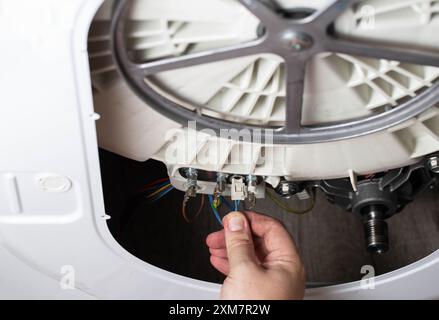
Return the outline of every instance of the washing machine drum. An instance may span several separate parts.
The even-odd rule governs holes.
[[[307,181],[331,179],[347,179],[355,190],[357,177],[366,177],[419,163],[419,159],[439,151],[439,43],[436,38],[439,28],[439,1],[399,0],[325,0],[315,1],[293,0],[107,0],[97,9],[98,0],[88,2],[82,10],[94,11],[88,35],[88,51],[94,107],[100,147],[128,158],[140,161],[155,159],[165,164],[174,187],[183,190],[187,187],[182,169],[190,167],[205,173],[220,172],[230,175],[254,175],[275,188],[281,179],[292,181]],[[147,264],[128,253],[115,242],[105,223],[109,216],[102,214],[97,221],[79,215],[72,204],[69,215],[56,220],[62,226],[44,227],[44,238],[36,231],[38,227],[3,229],[2,237],[20,242],[17,247],[26,248],[29,239],[38,238],[34,246],[54,249],[41,265],[63,266],[65,275],[77,274],[80,297],[127,298],[150,297],[214,298],[218,296],[219,286],[178,276]],[[394,287],[417,285],[428,286],[428,280],[438,276],[436,256],[432,255],[416,265],[384,277],[376,283],[377,290],[362,291],[360,283],[310,291],[309,297],[371,297],[399,296]],[[102,192],[97,184],[84,179],[82,186],[89,198]],[[23,249],[19,256],[35,261],[42,261],[38,250]],[[249,133],[249,142],[229,136],[232,131]],[[104,210],[101,203],[84,201],[89,210]],[[206,183],[200,192],[213,194],[215,184]],[[53,275],[41,267],[41,284]],[[87,159],[98,172],[97,158]],[[61,4],[50,4],[67,15]],[[6,257],[15,251],[5,249],[1,257]],[[24,230],[28,231],[22,239],[17,235]],[[57,244],[57,238],[63,238],[63,247]],[[229,162],[238,153],[236,164]],[[68,187],[78,193],[74,183]],[[70,257],[72,261],[65,265],[65,257]],[[427,290],[424,295],[431,298],[432,292]],[[262,132],[263,140],[255,139]],[[69,298],[70,291],[62,292]]]

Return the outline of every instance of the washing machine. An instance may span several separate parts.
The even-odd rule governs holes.
[[[149,186],[149,199],[158,200],[166,191],[180,190],[184,207],[197,199],[207,199],[215,210],[220,201],[251,209],[269,197],[286,210],[290,200],[307,205],[318,191],[338,208],[362,223],[365,251],[378,256],[390,251],[388,219],[397,219],[411,202],[414,206],[422,193],[437,185],[439,174],[439,1],[435,0],[39,0],[0,0],[0,295],[1,299],[217,299],[221,285],[177,274],[151,264],[124,247],[108,227],[114,217],[104,202],[111,201],[102,172],[102,152],[108,152],[139,163],[152,160],[165,166],[166,179]],[[373,278],[373,289],[362,280],[325,286],[308,286],[306,299],[439,299],[439,251],[434,251],[419,260]]]

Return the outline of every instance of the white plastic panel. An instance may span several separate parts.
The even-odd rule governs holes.
[[[81,214],[78,207],[80,191],[76,189],[79,187],[66,177],[52,174],[36,173],[0,173],[0,194],[6,195],[0,198],[0,222],[7,223],[58,223],[69,222],[79,218]]]

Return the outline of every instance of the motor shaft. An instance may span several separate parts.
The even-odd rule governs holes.
[[[368,251],[374,253],[378,254],[382,254],[388,251],[389,247],[388,232],[388,228],[387,223],[384,219],[385,215],[383,211],[380,207],[375,205],[371,205],[365,209],[364,220],[363,224],[364,226],[366,241],[366,247]]]

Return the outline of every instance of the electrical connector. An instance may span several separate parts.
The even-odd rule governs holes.
[[[247,178],[247,189],[249,206],[248,210],[252,210],[255,208],[256,204],[256,197],[257,181],[257,177],[253,175],[248,175]]]
[[[197,196],[198,184],[198,180],[197,182],[198,177],[198,173],[197,169],[191,168],[187,168],[186,171],[186,179],[187,177],[186,186],[186,192],[184,198],[184,204],[186,204],[189,199],[190,198],[194,198]]]
[[[247,192],[243,177],[239,176],[234,176],[231,181],[231,198],[233,201],[240,200],[245,200],[247,196]]]
[[[221,202],[221,196],[224,192],[226,190],[227,180],[227,174],[218,172],[217,175],[217,183],[214,192],[214,204],[217,208]]]

